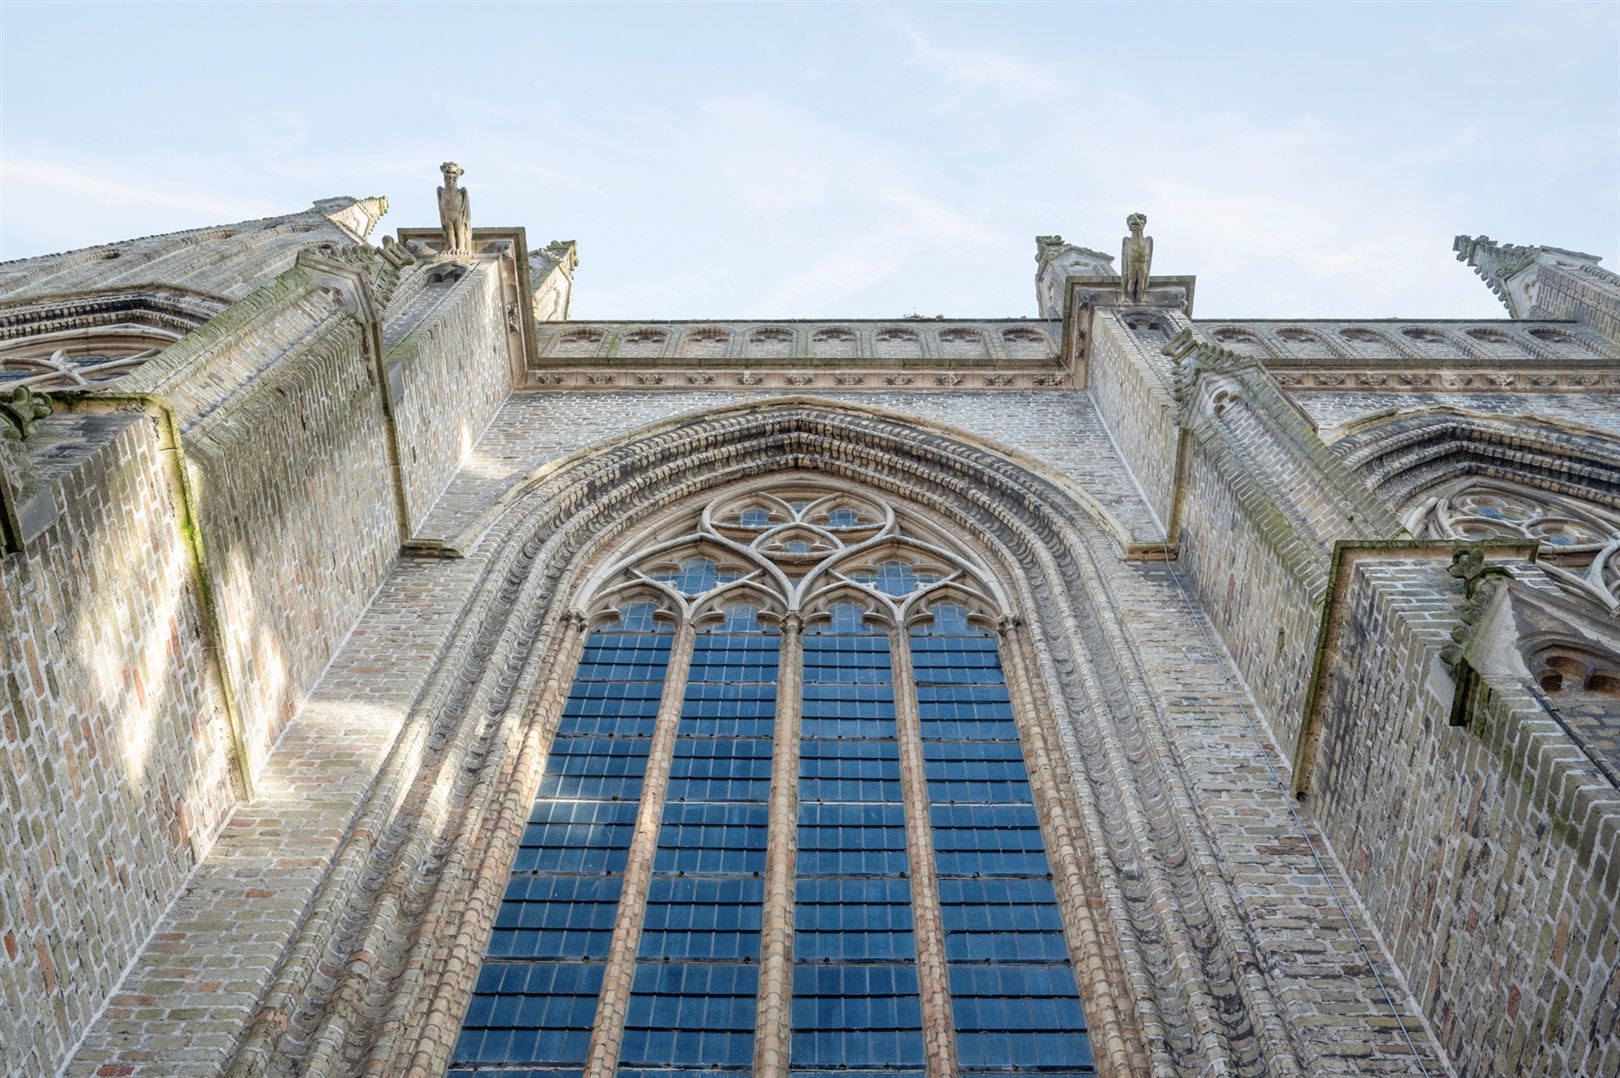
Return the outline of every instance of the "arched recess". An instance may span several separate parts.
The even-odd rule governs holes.
[[[226,308],[226,299],[167,286],[143,285],[50,296],[0,307],[0,386],[22,385],[44,389],[103,384],[128,373]]]
[[[763,477],[802,474],[891,500],[970,547],[1018,616],[1002,621],[1017,713],[1035,717],[1022,732],[1032,769],[1049,768],[1073,795],[1042,807],[1048,842],[1085,898],[1068,925],[1100,1065],[1108,1073],[1306,1073],[1315,1049],[1288,1027],[1236,895],[1223,874],[1197,869],[1219,863],[1209,831],[1180,772],[1104,579],[1118,552],[1084,499],[991,446],[917,422],[840,402],[784,398],[676,419],[593,448],[538,477],[488,525],[472,554],[485,573],[433,678],[419,701],[254,1025],[235,1057],[231,1074],[441,1074],[452,1049],[587,620],[574,598],[628,538],[731,490],[745,493]]]
[[[1610,508],[1620,509],[1620,439],[1595,429],[1523,416],[1494,415],[1447,407],[1372,415],[1350,426],[1333,445],[1343,461],[1399,514],[1426,490],[1456,476],[1470,474],[1520,483]]]
[[[1611,614],[1620,613],[1620,440],[1597,430],[1551,423],[1533,417],[1484,415],[1451,409],[1434,409],[1372,418],[1353,428],[1338,445],[1347,463],[1392,507],[1410,534],[1418,538],[1534,540],[1541,544],[1538,563],[1566,592]]]

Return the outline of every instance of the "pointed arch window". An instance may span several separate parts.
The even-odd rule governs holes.
[[[1002,631],[1013,615],[999,582],[965,543],[886,499],[809,479],[785,478],[730,491],[631,540],[581,586],[575,620],[585,628],[574,686],[560,717],[535,804],[451,1066],[452,1075],[519,1072],[529,1076],[865,1075],[886,1078],[939,1075],[1091,1074],[1093,1062],[1063,917],[1002,656]]]

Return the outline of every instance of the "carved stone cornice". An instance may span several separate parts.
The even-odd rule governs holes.
[[[1268,368],[1358,366],[1441,369],[1477,367],[1535,367],[1541,362],[1570,368],[1612,366],[1620,357],[1620,347],[1589,327],[1574,322],[1550,320],[1267,320],[1198,321],[1198,329],[1214,342],[1233,351],[1262,359]]]
[[[1423,368],[1419,369],[1380,369],[1361,366],[1329,367],[1305,367],[1270,371],[1278,384],[1289,391],[1410,392],[1459,391],[1482,392],[1620,392],[1620,369],[1598,370],[1587,368],[1508,368],[1492,365],[1471,370]]]
[[[812,320],[580,321],[548,323],[539,330],[539,368],[610,363],[752,367],[789,366],[931,366],[1038,365],[1058,360],[1058,322],[1032,319],[940,319],[904,318],[892,320]]]
[[[1057,324],[1029,319],[971,320],[904,319],[823,321],[575,322],[546,323],[538,331],[541,360],[526,373],[525,387],[538,389],[573,388],[682,389],[718,387],[773,389],[1058,389],[1071,384],[1057,358]]]
[[[601,390],[605,389],[677,391],[699,389],[782,390],[856,390],[882,392],[900,390],[1039,390],[1068,388],[1073,385],[1067,373],[1053,365],[1029,368],[893,368],[889,367],[833,368],[644,367],[639,365],[615,364],[584,367],[550,367],[527,372],[527,380],[521,388],[532,390]]]

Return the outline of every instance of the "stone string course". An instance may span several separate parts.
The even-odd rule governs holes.
[[[1445,544],[1414,556],[1398,518],[1429,485],[1476,471],[1599,500],[1612,496],[1620,442],[1612,274],[1545,263],[1536,320],[1489,322],[1191,321],[1176,308],[1087,308],[1087,326],[1038,321],[525,323],[512,241],[454,264],[351,252],[383,207],[351,198],[289,216],[0,265],[0,297],[46,325],[68,325],[93,288],[167,290],[230,305],[119,381],[69,393],[26,443],[1,442],[0,665],[0,1075],[441,1075],[452,1049],[579,651],[578,586],[627,534],[730,485],[797,471],[898,500],[976,548],[1023,618],[1003,626],[1002,650],[1099,1064],[1109,1075],[1616,1074],[1620,795],[1519,667],[1511,616],[1463,626]],[[1516,555],[1501,609],[1554,617],[1566,599]],[[791,947],[791,888],[779,857],[765,938],[780,967]],[[762,987],[761,1015],[791,1014],[790,975]],[[1614,713],[1580,708],[1580,736],[1601,742]],[[781,1072],[786,1040],[764,1038],[761,1071]],[[790,790],[773,790],[773,828],[791,830]],[[1456,665],[1440,657],[1456,629],[1468,640]],[[1086,342],[1066,370],[1057,342]]]

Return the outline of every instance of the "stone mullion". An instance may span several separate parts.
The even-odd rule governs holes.
[[[639,811],[629,851],[599,1001],[584,1069],[585,1078],[614,1078],[621,1046],[668,782],[695,639],[695,628],[685,621],[676,631],[647,759]]]
[[[1148,1070],[1148,1061],[1133,1047],[1140,1039],[1129,1034],[1133,1025],[1123,1010],[1114,986],[1123,981],[1118,954],[1098,922],[1103,903],[1086,884],[1087,844],[1074,818],[1075,787],[1063,763],[1062,748],[1052,742],[1041,716],[1051,713],[1036,703],[1032,675],[1016,619],[1006,618],[998,628],[1001,661],[1013,706],[1027,773],[1038,812],[1071,957],[1080,980],[1082,1001],[1100,1074],[1128,1076]]]
[[[798,791],[802,697],[802,619],[795,613],[784,620],[779,653],[770,800],[753,1075],[757,1078],[784,1078],[788,1074],[790,1055]]]
[[[908,634],[899,626],[890,631],[890,650],[905,823],[926,1066],[929,1078],[957,1078],[953,1015],[931,821],[915,681]]]

